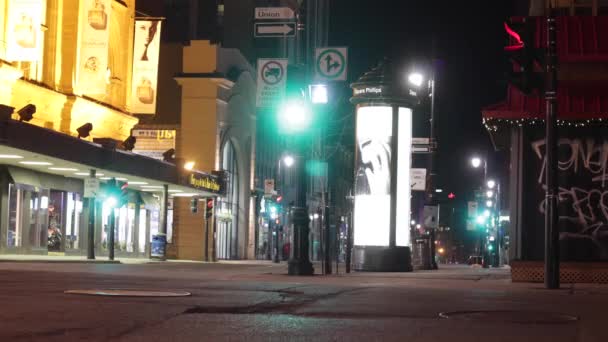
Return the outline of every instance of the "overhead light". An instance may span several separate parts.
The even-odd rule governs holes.
[[[79,139],[89,137],[91,130],[92,132],[93,127],[92,123],[85,123],[85,124],[77,128],[78,136]]]
[[[174,163],[175,159],[175,148],[174,150],[173,148],[166,151],[162,154],[163,156],[163,161],[167,162]]]
[[[153,188],[144,188],[140,189],[141,191],[150,192],[157,192],[161,191],[161,189]]]
[[[435,192],[437,193],[441,193],[444,191],[441,189],[436,189]]]
[[[151,188],[162,189],[163,187],[164,186],[152,185],[141,185],[141,188]],[[133,184],[135,183],[131,183],[129,184]]]
[[[475,168],[476,168],[480,167],[482,162],[481,158],[477,157],[473,157],[471,160],[471,165]]]
[[[172,189],[168,190],[168,192],[173,193],[180,193],[184,191],[176,189],[175,189]]]
[[[486,195],[488,198],[492,198],[494,196],[494,192],[492,190],[488,190],[486,193]]]
[[[184,169],[189,170],[193,170],[195,163],[194,161],[189,161],[184,164]]]
[[[134,149],[137,139],[133,136],[129,136],[122,144],[124,149],[127,151],[131,151]]]
[[[44,166],[53,165],[53,164],[49,162],[39,161],[21,161],[18,163],[26,165],[37,165]]]
[[[194,193],[179,193],[172,195],[175,197],[190,197],[197,196],[200,194]]]
[[[24,157],[17,155],[4,154],[0,154],[0,159],[23,159]]]
[[[113,178],[111,177],[100,177],[101,180],[110,180]]]
[[[33,117],[33,116],[36,112],[36,106],[33,104],[28,104],[22,108],[17,111],[18,114],[20,119],[19,121],[24,121],[29,122]]]
[[[73,174],[80,176],[88,176],[91,174],[88,172],[76,172]],[[96,173],[96,177],[100,177],[105,175],[102,173]]]
[[[128,183],[130,184],[128,185],[145,185],[149,184],[147,182],[137,181],[132,181]]]
[[[57,171],[79,171],[79,170],[75,168],[61,167],[50,167],[47,169]]]

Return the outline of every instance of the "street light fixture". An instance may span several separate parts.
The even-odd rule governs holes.
[[[486,201],[486,206],[489,208],[493,206],[493,201],[489,200]]]
[[[486,193],[487,198],[492,198],[494,196],[494,192],[492,190],[488,190]]]
[[[417,72],[413,72],[408,75],[408,79],[409,83],[413,84],[414,86],[419,87],[421,86],[424,80],[424,79],[423,75]]]
[[[481,158],[477,157],[473,157],[471,160],[471,165],[475,168],[477,168],[481,166]]]
[[[496,185],[496,182],[493,180],[488,180],[487,182],[487,186],[489,189],[493,189]]]
[[[317,84],[313,85],[310,85],[310,90],[311,102],[314,104],[327,104],[328,102],[328,90],[326,85],[322,84]]]
[[[294,166],[292,165],[296,162],[295,161],[294,157],[290,155],[286,155],[285,157],[284,155],[283,161],[286,166],[289,167]]]

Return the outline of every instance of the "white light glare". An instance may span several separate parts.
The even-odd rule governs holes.
[[[409,73],[408,80],[409,82],[417,87],[420,87],[422,84],[424,79],[422,74],[415,72],[410,74]]]
[[[493,202],[491,200],[487,200],[486,203],[486,207],[491,207],[493,206]]]
[[[184,169],[189,170],[193,170],[195,163],[194,161],[189,161],[184,164]]]
[[[479,157],[475,157],[471,159],[471,163],[474,168],[476,168],[480,167],[481,163],[481,159]]]
[[[416,221],[415,220],[411,220],[411,225],[415,225],[416,223]]]
[[[488,188],[492,189],[496,186],[496,182],[493,180],[489,180],[487,183]]]
[[[492,190],[488,190],[486,193],[487,198],[492,198],[494,196],[494,192]]]

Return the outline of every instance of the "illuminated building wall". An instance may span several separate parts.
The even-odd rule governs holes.
[[[133,46],[133,32],[135,12],[135,0],[0,0],[0,69],[0,102],[18,109],[30,103],[36,104],[37,111],[30,123],[75,136],[76,128],[88,122],[92,123],[94,128],[90,137],[105,137],[122,141],[128,137],[131,129],[139,121],[130,112],[130,101]],[[82,50],[83,20],[88,20],[90,26],[99,31],[107,30],[107,57],[103,52],[100,59],[107,60],[105,69],[96,68],[103,75],[102,84],[96,84],[100,91],[90,92],[77,83],[79,57]],[[86,10],[86,17],[80,14]]]

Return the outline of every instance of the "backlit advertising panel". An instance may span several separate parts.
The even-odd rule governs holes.
[[[357,108],[356,131],[357,149],[354,210],[354,245],[361,246],[389,246],[391,206],[391,196],[390,192],[391,176],[390,166],[391,162],[392,114],[392,108],[387,106],[366,106]]]

